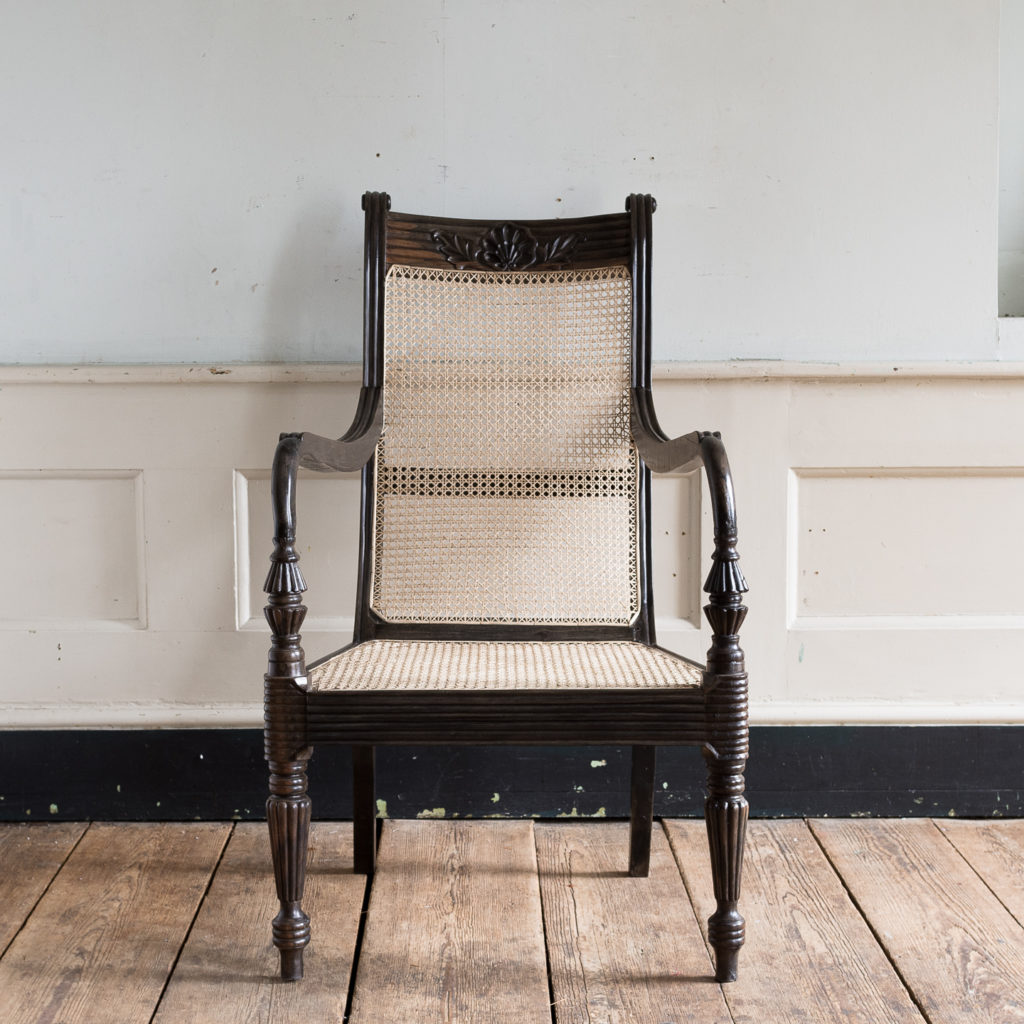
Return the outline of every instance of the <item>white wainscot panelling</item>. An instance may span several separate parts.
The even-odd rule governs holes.
[[[790,711],[797,708],[793,717],[813,719],[815,704],[825,698],[840,717],[864,721],[1012,721],[1020,718],[1022,693],[1016,666],[1024,656],[1024,600],[1017,584],[1024,566],[1024,548],[1013,540],[1012,524],[1024,517],[1024,467],[797,468],[791,471],[789,493],[789,570],[787,584],[788,619],[786,670]]]
[[[703,658],[707,637],[702,639],[702,590],[703,574],[709,566],[710,546],[702,552],[701,512],[703,479],[700,471],[690,473],[655,476],[652,481],[652,547],[654,596],[658,641],[663,646],[696,659]]]
[[[698,428],[723,431],[736,484],[741,565],[751,588],[741,642],[748,656],[753,722],[995,722],[1024,720],[1024,692],[1017,667],[1024,662],[1024,597],[1014,586],[1024,570],[1024,548],[1013,531],[1024,513],[1024,368],[759,366],[660,367],[654,387],[661,422],[672,435]],[[0,599],[0,727],[258,725],[263,677],[269,640],[262,589],[272,544],[269,465],[279,431],[307,429],[335,437],[347,426],[357,399],[359,372],[346,367],[245,367],[217,373],[195,368],[119,368],[9,370],[0,391],[0,523],[7,538],[8,585]],[[309,589],[303,643],[311,660],[349,641],[354,611],[360,487],[358,476],[303,473],[298,486],[298,544]],[[702,608],[713,533],[703,473],[655,476],[652,497],[655,608],[660,644],[699,661],[710,643]]]
[[[142,628],[146,625],[141,473],[132,470],[99,471],[76,470],[0,473],[0,533],[10,539],[5,555],[5,573],[9,584],[0,590],[0,629],[21,630],[41,625],[72,629]]]
[[[360,474],[323,474],[301,471],[297,491],[297,548],[300,558],[300,567],[308,587],[304,600],[309,610],[303,626],[304,633],[347,631],[343,642],[349,642],[354,618],[360,512]],[[235,471],[237,607],[238,628],[270,633],[263,614],[265,599],[263,588],[272,549],[273,525],[269,470],[241,470]],[[319,640],[309,640],[306,645],[310,658],[328,652],[319,649]]]
[[[927,626],[929,617],[955,617],[979,625],[1024,625],[1024,595],[1018,583],[1024,576],[1024,545],[1012,542],[1012,532],[982,542],[981,530],[1000,521],[1008,525],[1024,520],[1024,470],[954,468],[934,469],[798,469],[793,472],[792,526],[791,623],[798,628],[835,627],[843,620],[856,626],[863,619],[889,619],[870,623],[874,628]]]

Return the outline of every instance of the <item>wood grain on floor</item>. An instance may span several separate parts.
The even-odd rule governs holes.
[[[628,877],[629,823],[611,823],[537,824],[536,832],[548,950],[557,1018],[560,1024],[585,1024],[596,1021],[665,1021],[690,1020],[719,1024],[731,1021],[694,913],[663,831],[654,829],[649,878]]]
[[[628,826],[618,822],[386,821],[367,908],[364,877],[352,873],[350,823],[314,824],[305,903],[314,928],[302,982],[280,983],[269,929],[276,907],[265,824],[0,826],[0,941],[0,1020],[6,1024],[237,1024],[306,1021],[343,1023],[349,1001],[354,1024],[532,1024],[788,1024],[1011,1024],[1024,1021],[1024,822],[953,822],[921,820],[753,821],[749,825],[741,907],[748,924],[737,983],[714,984],[704,922],[714,907],[706,838],[700,821],[670,821],[655,829],[649,879],[627,877]]]
[[[747,923],[747,940],[741,952],[739,979],[723,988],[735,1021],[750,1024],[799,1022],[803,1024],[922,1024],[922,1017],[812,835],[802,821],[751,821],[748,825],[744,866],[742,910]],[[715,907],[705,831],[701,822],[670,821],[665,825],[706,935],[706,921]]]
[[[545,1024],[550,1021],[549,993],[532,822],[389,821],[385,823],[359,964],[352,1010],[352,1024],[387,1024],[428,1021],[469,1021],[493,1024]]]
[[[1016,1024],[1024,1021],[1024,930],[931,820],[918,820],[813,821],[813,830],[910,991],[932,1024]]]
[[[214,1019],[219,1024],[293,1024],[300,1021],[341,1021],[344,1012],[365,888],[365,877],[352,874],[352,829],[347,823],[314,823],[311,828],[305,906],[313,922],[313,938],[305,956],[307,976],[300,984],[282,984],[275,978],[280,958],[268,940],[268,923],[277,912],[267,828],[263,822],[238,824],[156,1014],[156,1024],[197,1024]]]
[[[0,962],[0,1021],[23,1024],[119,1024],[151,1018],[231,829],[227,825],[197,823],[193,825],[165,824],[90,825]]]
[[[1,956],[18,932],[85,830],[85,824],[57,823],[50,825],[7,825],[0,827],[0,947]]]

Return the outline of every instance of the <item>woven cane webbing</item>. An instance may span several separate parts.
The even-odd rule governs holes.
[[[627,267],[555,272],[478,272],[393,266],[386,281],[384,429],[377,456],[372,608],[383,619],[391,622],[628,624],[638,610],[637,515],[638,464],[629,433],[631,287]]]
[[[345,651],[309,671],[309,685],[313,691],[423,690],[475,690],[692,687],[700,685],[702,672],[698,667],[640,643],[628,641],[580,642],[502,642],[373,640]]]

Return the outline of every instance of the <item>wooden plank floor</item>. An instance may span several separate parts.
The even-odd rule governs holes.
[[[414,1024],[521,1021],[545,1024],[785,1024],[924,1024],[1024,1024],[1024,822],[960,822],[920,820],[752,821],[749,826],[742,907],[749,929],[736,984],[714,983],[704,924],[714,904],[702,823],[672,820],[655,829],[650,879],[627,877],[627,825],[618,822],[390,821],[384,824],[377,875],[371,893],[351,869],[351,825],[318,823],[312,829],[306,905],[315,929],[303,982],[277,982],[268,924],[275,911],[266,832],[263,824],[0,825],[0,1020],[7,1024],[182,1024],[297,1021]]]

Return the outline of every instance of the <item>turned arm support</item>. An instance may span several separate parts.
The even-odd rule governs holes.
[[[277,447],[271,474],[271,491],[274,519],[274,544],[270,570],[263,587],[269,598],[265,613],[273,635],[268,664],[268,678],[303,680],[305,674],[304,657],[300,642],[299,631],[306,612],[301,595],[307,588],[298,564],[299,556],[295,547],[296,525],[296,485],[299,466],[319,471],[353,471],[362,468],[371,458],[382,431],[382,405],[380,388],[364,387],[361,391],[357,410],[351,427],[339,440],[333,440],[309,433],[282,434]]]

